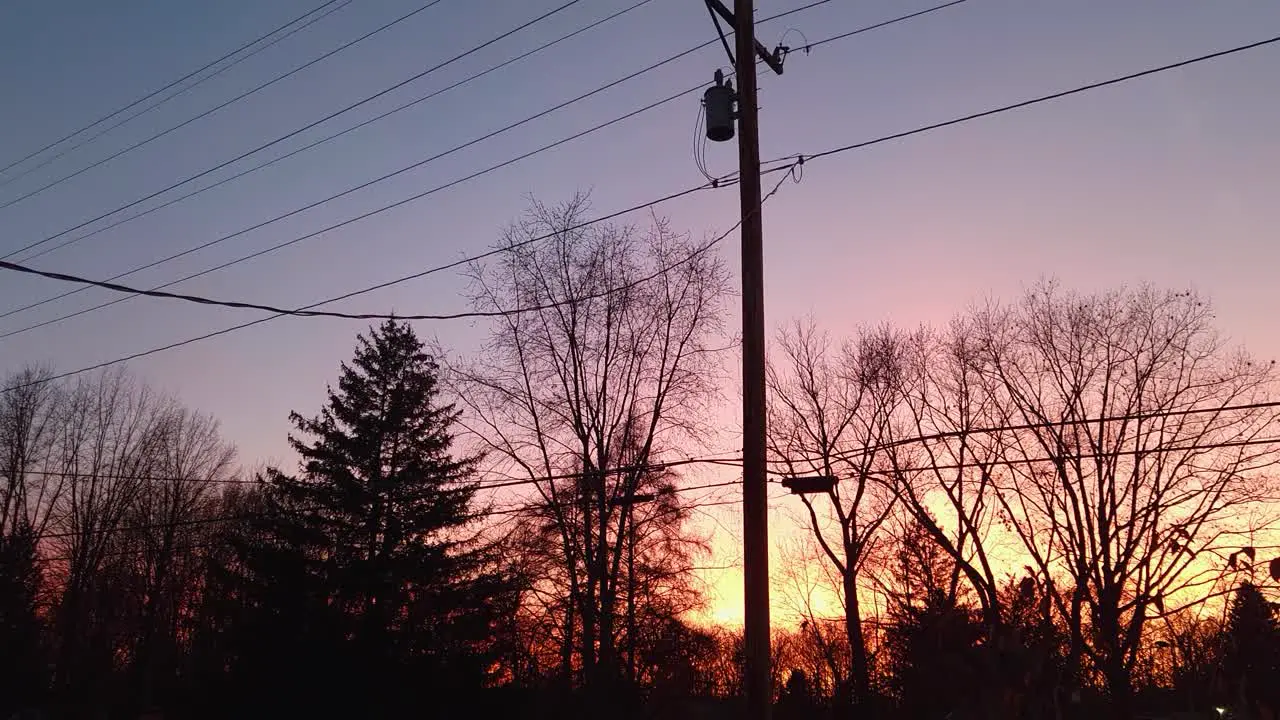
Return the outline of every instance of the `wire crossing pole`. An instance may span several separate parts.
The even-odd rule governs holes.
[[[763,284],[762,209],[759,144],[753,0],[735,0],[736,40],[735,66],[738,89],[742,278],[743,358],[743,435],[744,611],[746,665],[745,690],[748,720],[769,720],[771,712],[769,557],[766,470],[766,423],[765,334]]]

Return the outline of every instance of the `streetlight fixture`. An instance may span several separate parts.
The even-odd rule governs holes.
[[[656,495],[651,493],[634,493],[628,496],[619,497],[611,499],[611,504],[616,507],[623,507],[650,502],[656,499]]]
[[[809,494],[827,493],[833,491],[837,480],[834,476],[828,475],[820,476],[800,476],[783,478],[780,483],[794,494],[802,495]]]

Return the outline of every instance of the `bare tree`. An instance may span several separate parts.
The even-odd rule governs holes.
[[[706,550],[705,542],[683,528],[691,513],[677,493],[673,473],[660,483],[639,482],[642,501],[622,508],[626,530],[617,584],[622,606],[614,632],[620,670],[634,683],[651,684],[659,673],[652,663],[659,656],[658,646],[675,638],[663,630],[674,628],[684,614],[702,607],[703,599],[693,574],[693,561]],[[582,616],[571,593],[572,575],[585,575],[585,567],[566,567],[560,540],[559,517],[575,518],[578,508],[560,509],[538,497],[529,504],[507,544],[532,582],[517,618],[528,677],[538,677],[574,664],[575,640],[582,637]]]
[[[133,544],[140,619],[132,658],[139,696],[150,697],[158,670],[176,666],[185,625],[193,612],[203,568],[201,544],[208,541],[210,527],[204,521],[217,511],[217,493],[231,473],[236,450],[221,439],[217,420],[172,403],[157,420],[158,443],[151,477],[145,479],[129,513],[129,542]]]
[[[808,495],[801,495],[811,528],[825,558],[838,573],[845,612],[846,641],[851,652],[851,699],[856,703],[870,699],[870,669],[859,598],[861,572],[873,549],[879,530],[893,507],[893,495],[876,476],[891,469],[887,449],[894,435],[896,416],[904,400],[900,376],[908,359],[909,337],[886,327],[867,330],[839,349],[811,324],[797,324],[779,335],[777,346],[782,358],[769,367],[770,409],[770,448],[774,466],[789,475],[820,474],[839,478],[821,506]]]
[[[494,471],[536,481],[537,500],[555,537],[565,602],[561,608],[562,669],[567,675],[577,661],[587,683],[610,682],[619,675],[620,599],[625,597],[629,539],[645,520],[630,509],[638,495],[660,491],[659,478],[649,471],[664,447],[673,447],[699,435],[701,417],[716,389],[716,353],[728,277],[720,259],[656,219],[648,230],[600,224],[577,228],[587,208],[584,196],[555,207],[535,203],[527,216],[508,231],[492,264],[472,267],[473,302],[477,310],[502,312],[478,360],[454,369],[458,395],[473,435],[490,453]],[[679,539],[680,522],[657,525],[668,540]],[[510,312],[534,306],[538,311]]]
[[[62,487],[61,476],[49,472],[59,419],[61,392],[49,379],[52,373],[48,369],[31,367],[10,376],[0,396],[0,491],[0,538],[23,526],[38,535],[42,534],[49,522]]]
[[[1031,559],[1058,613],[1068,620],[1072,657],[1082,657],[1102,676],[1117,715],[1129,713],[1133,669],[1146,623],[1215,581],[1224,561],[1255,560],[1256,550],[1241,547],[1251,509],[1270,495],[1266,471],[1276,463],[1276,410],[1255,405],[1272,397],[1273,367],[1253,362],[1244,352],[1229,348],[1214,330],[1210,307],[1194,294],[1141,289],[1086,296],[1064,292],[1050,282],[1035,287],[1014,307],[991,305],[975,314],[976,362],[1002,426],[1017,430],[999,435],[1000,471],[994,474],[1001,515]]]
[[[992,472],[998,459],[999,417],[974,361],[976,351],[972,323],[960,317],[941,333],[919,333],[912,338],[899,378],[904,399],[900,409],[900,434],[886,449],[893,471],[884,476],[917,530],[938,545],[954,563],[951,577],[947,580],[947,595],[955,598],[962,580],[973,590],[990,635],[1000,635],[1006,620],[1000,594],[1000,562],[994,551],[997,523]]]
[[[828,595],[841,599],[843,583],[839,569],[830,562],[814,537],[809,535],[800,538],[784,551],[782,560],[775,576],[776,591],[788,605],[799,627],[795,640],[803,644],[807,665],[803,666],[815,695],[827,699],[835,699],[840,692],[848,693],[851,687],[851,654],[844,612],[836,614],[824,607],[823,596]],[[866,652],[869,665],[874,668],[874,653],[864,626],[863,636],[868,645]],[[875,621],[864,611],[859,611],[862,626]],[[808,518],[796,522],[806,523]]]
[[[1040,666],[1022,635],[1018,607],[1011,606],[1005,574],[1017,557],[1009,554],[1007,534],[1001,524],[994,474],[1001,457],[1001,414],[977,364],[973,320],[959,316],[943,331],[916,334],[900,377],[905,398],[901,411],[900,436],[891,442],[888,451],[892,472],[884,476],[901,504],[913,543],[925,537],[946,557],[946,576],[930,579],[939,589],[943,616],[959,610],[958,599],[968,597],[976,601],[983,639],[982,648],[969,656],[976,665],[967,669],[979,679],[973,700],[980,712],[995,715],[1013,714],[1029,698],[1050,704],[1060,702],[1063,695],[1058,676],[1047,679],[1028,670]]]
[[[123,587],[111,585],[121,581],[128,543],[121,529],[146,485],[146,478],[154,474],[163,436],[160,423],[167,405],[149,388],[137,384],[121,370],[82,379],[69,393],[59,431],[55,461],[64,485],[57,511],[57,536],[52,545],[60,557],[62,596],[58,617],[60,644],[57,672],[59,685],[83,683],[107,672],[114,663],[116,647],[121,641],[119,608],[113,606],[129,594]]]

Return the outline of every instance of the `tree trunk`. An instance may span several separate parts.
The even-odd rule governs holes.
[[[853,706],[865,706],[869,700],[869,664],[860,617],[860,604],[857,591],[857,575],[851,566],[843,576],[843,590],[845,597],[846,609],[845,628],[850,650],[850,679],[852,687],[851,700]]]
[[[1099,605],[1097,609],[1098,627],[1101,640],[1098,647],[1110,710],[1109,715],[1117,720],[1127,720],[1130,716],[1132,693],[1132,670],[1128,665],[1123,647],[1119,605],[1120,590],[1117,586],[1104,586],[1099,593]]]
[[[628,678],[633,687],[636,682],[636,649],[635,582],[634,569],[636,535],[633,511],[628,507],[628,516],[627,583],[627,652]]]
[[[593,517],[594,503],[591,495],[590,480],[584,477],[583,481],[588,484],[581,489],[580,498],[582,511],[581,526],[581,538],[583,546],[582,559],[584,577],[580,593],[574,598],[579,604],[582,626],[580,634],[581,640],[579,649],[583,684],[589,687],[594,684],[596,672],[596,634],[598,618],[596,606],[598,576],[596,570],[596,554],[598,550],[595,543],[594,522]]]
[[[575,603],[579,592],[577,574],[571,572],[569,599],[565,604],[565,619],[562,639],[561,658],[561,667],[562,679],[567,689],[573,686],[573,655],[575,644]]]
[[[1105,677],[1110,708],[1109,716],[1118,720],[1129,720],[1132,716],[1132,677],[1131,670],[1126,664],[1122,655],[1118,654],[1108,658]]]
[[[609,513],[606,504],[606,495],[604,479],[602,475],[599,482],[597,514],[597,528],[599,534],[597,540],[597,572],[600,590],[599,603],[599,652],[597,664],[598,677],[597,682],[607,691],[616,677],[617,666],[616,659],[616,621],[617,577],[612,571],[610,552],[618,549],[609,537]]]

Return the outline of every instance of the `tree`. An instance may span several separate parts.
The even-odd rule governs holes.
[[[154,476],[162,434],[159,426],[172,403],[120,369],[82,378],[67,392],[49,471],[57,473],[62,486],[51,529],[58,535],[50,545],[63,559],[52,570],[61,590],[56,627],[58,632],[55,682],[67,697],[86,704],[106,702],[114,672],[120,668],[120,646],[133,644],[134,622],[128,553],[133,549],[123,531],[148,478]]]
[[[886,453],[893,470],[888,479],[895,496],[912,521],[913,530],[924,535],[954,563],[947,593],[956,593],[962,579],[973,592],[990,637],[1003,635],[1008,618],[1001,596],[1001,584],[991,542],[998,529],[992,472],[998,460],[999,431],[991,432],[999,417],[974,361],[977,350],[973,335],[973,323],[965,318],[955,318],[944,332],[916,334],[906,354],[900,378],[903,396],[901,437],[890,443]]]
[[[651,556],[637,547],[636,573],[650,565],[665,576],[668,587],[688,575],[688,559],[699,544],[685,545],[683,500],[674,492],[662,493],[663,474],[651,472],[663,449],[702,438],[701,413],[715,393],[716,359],[728,278],[720,259],[656,220],[648,231],[605,224],[578,227],[588,205],[581,196],[561,206],[534,205],[528,216],[509,230],[491,263],[472,267],[472,293],[475,309],[499,314],[481,357],[453,368],[457,395],[469,411],[465,422],[477,442],[490,452],[493,471],[530,481],[540,524],[541,556],[553,551],[558,569],[541,591],[546,609],[557,616],[561,679],[571,684],[575,677],[597,689],[623,679],[627,597],[647,581],[628,582],[629,540],[635,532],[650,539]],[[635,506],[635,498],[656,493],[669,507]],[[664,566],[647,562],[665,557]]]
[[[787,656],[790,667],[805,670],[807,684],[814,697],[843,711],[850,709],[852,688],[850,667],[852,654],[848,641],[847,623],[843,613],[835,614],[826,609],[826,597],[836,598],[839,603],[842,583],[838,569],[829,562],[814,537],[798,538],[790,550],[784,553],[778,566],[779,580],[775,580],[776,593],[786,599],[792,622],[783,621],[783,625],[799,624],[794,633],[777,638],[789,646]],[[875,669],[875,653],[868,641],[867,655],[870,665]],[[862,613],[862,622],[879,620]],[[863,634],[870,641],[875,634]]]
[[[229,478],[236,449],[222,440],[216,419],[174,404],[163,413],[157,428],[160,438],[155,451],[154,476],[146,479],[129,512],[129,525],[135,528],[126,535],[134,551],[130,553],[138,627],[132,655],[134,685],[133,694],[143,706],[152,704],[157,683],[172,678],[183,652],[182,638],[188,628],[205,566],[198,547],[209,538],[207,519],[216,512],[215,495],[222,482]]]
[[[1000,547],[1003,540],[994,480],[1000,459],[1001,415],[975,360],[978,350],[973,319],[958,315],[943,331],[920,331],[911,337],[899,375],[903,397],[897,434],[883,450],[892,471],[884,478],[907,517],[908,543],[927,548],[931,568],[941,559],[948,569],[933,579],[942,590],[943,607],[963,597],[976,606],[981,622],[982,647],[966,654],[973,664],[966,668],[982,691],[968,699],[981,705],[980,713],[996,715],[1008,712],[1007,701],[1023,690],[1024,672],[1018,665],[1023,656],[1010,597],[1005,591]]]
[[[778,700],[778,714],[781,720],[798,720],[810,718],[816,713],[817,703],[810,686],[808,677],[803,669],[792,669],[789,673],[785,684]]]
[[[789,475],[819,474],[839,478],[820,509],[808,495],[801,495],[810,525],[824,558],[837,571],[844,608],[847,644],[851,651],[852,701],[859,704],[870,698],[870,669],[859,598],[859,580],[880,529],[893,507],[893,496],[875,475],[888,469],[886,445],[893,436],[895,419],[903,399],[901,376],[909,338],[887,327],[868,331],[836,352],[828,337],[809,325],[797,325],[780,335],[777,345],[784,360],[769,367],[770,411],[770,448],[774,465]]]
[[[1225,650],[1223,660],[1223,672],[1230,688],[1229,702],[1246,709],[1250,717],[1273,717],[1280,708],[1280,626],[1273,606],[1256,586],[1246,582],[1239,586],[1230,606],[1225,635]]]
[[[0,393],[0,518],[0,537],[24,525],[40,535],[48,526],[63,485],[59,476],[47,474],[56,440],[61,404],[61,393],[56,384],[50,381],[51,370],[32,367],[18,372],[6,381],[4,392]]]
[[[10,542],[9,550],[24,547],[25,538],[35,538],[33,553],[44,556],[39,575],[43,650],[53,662],[55,684],[62,700],[90,705],[149,701],[155,680],[170,680],[178,674],[189,615],[202,570],[195,547],[207,536],[208,525],[198,519],[210,506],[215,485],[228,474],[232,451],[219,437],[215,422],[138,383],[124,370],[107,371],[66,383],[52,380],[49,369],[27,369],[12,376],[0,398],[0,541]]]
[[[979,615],[970,607],[955,580],[958,575],[955,562],[936,544],[929,541],[928,531],[916,520],[907,525],[895,547],[890,588],[889,623],[886,640],[890,686],[900,711],[907,718],[937,718],[952,713],[963,715],[980,711],[987,678],[979,654],[987,636]]]
[[[1024,548],[1057,613],[1067,620],[1072,658],[1084,658],[1101,673],[1115,714],[1127,717],[1133,691],[1131,674],[1148,620],[1176,610],[1175,604],[1210,581],[1219,570],[1211,559],[1227,555],[1252,528],[1247,526],[1248,510],[1270,495],[1263,472],[1278,460],[1272,443],[1277,411],[1256,406],[1273,390],[1273,369],[1228,346],[1214,330],[1209,305],[1193,294],[1142,289],[1085,296],[1064,292],[1052,283],[1041,283],[1011,308],[993,304],[975,313],[976,368],[1001,426],[1014,429],[998,435],[999,470],[992,475],[1002,520]]]
[[[43,626],[38,609],[41,575],[37,557],[37,536],[27,525],[21,525],[6,535],[0,535],[0,649],[0,714],[5,716],[43,699],[48,683],[48,659],[45,653]]]
[[[265,512],[242,541],[240,585],[251,611],[243,627],[246,633],[267,632],[269,641],[302,641],[301,647],[264,647],[259,638],[248,635],[241,670],[247,675],[281,659],[280,651],[301,664],[286,691],[304,696],[307,688],[331,678],[341,682],[341,700],[361,699],[375,710],[461,697],[467,688],[477,690],[488,681],[496,616],[508,611],[512,587],[508,575],[494,570],[486,546],[477,544],[471,531],[477,457],[453,455],[453,434],[460,412],[441,401],[436,365],[408,324],[388,321],[359,339],[352,364],[342,363],[338,385],[317,417],[290,416],[298,434],[289,439],[303,463],[296,477],[271,468],[264,477]]]
[[[59,478],[45,475],[57,430],[60,392],[49,380],[49,370],[30,367],[8,378],[0,395],[0,715],[6,715],[44,697],[50,677],[46,630],[39,608],[43,576],[38,554],[39,537],[49,523],[62,485]]]
[[[1188,611],[1166,618],[1165,634],[1154,642],[1157,657],[1168,666],[1169,684],[1175,690],[1174,704],[1190,710],[1206,712],[1226,701],[1221,689],[1224,651],[1224,639],[1223,625],[1215,619],[1200,618]]]

